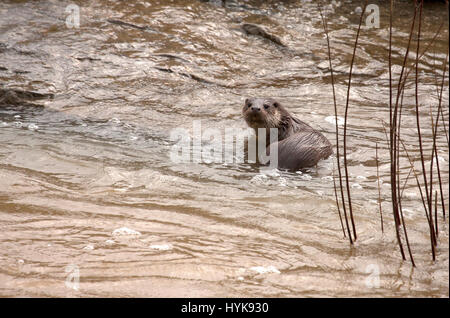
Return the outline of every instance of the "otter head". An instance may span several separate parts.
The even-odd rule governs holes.
[[[282,105],[273,99],[269,98],[247,98],[245,102],[242,112],[245,120],[247,122],[248,126],[255,129],[260,128],[278,128],[281,126],[284,116],[288,114],[286,110],[282,106]]]

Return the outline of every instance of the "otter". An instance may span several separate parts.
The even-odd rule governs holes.
[[[271,98],[247,98],[242,110],[243,116],[247,124],[257,132],[258,128],[266,128],[266,150],[269,154],[270,144],[269,146],[270,139],[269,128],[278,128],[278,168],[290,170],[294,171],[303,168],[315,166],[319,160],[327,158],[333,153],[332,146],[328,139],[321,133],[302,121],[292,115],[277,101]]]

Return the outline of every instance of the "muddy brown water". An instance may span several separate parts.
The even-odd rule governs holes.
[[[388,121],[388,72],[387,63],[389,8],[385,2],[374,2],[379,6],[380,28],[362,28],[350,96],[348,136],[349,170],[358,239],[352,247],[342,233],[334,199],[332,176],[333,158],[322,161],[318,167],[295,173],[279,171],[265,172],[247,163],[175,163],[170,161],[170,132],[178,127],[192,131],[193,120],[201,121],[202,129],[246,128],[239,112],[246,96],[274,96],[294,114],[323,132],[335,144],[334,127],[328,117],[334,114],[325,40],[316,3],[311,1],[125,1],[102,0],[98,1],[1,1],[0,7],[0,88],[53,94],[55,98],[36,101],[45,107],[0,105],[0,296],[114,297],[118,296],[181,297],[360,297],[413,296],[438,297],[449,296],[448,225],[438,210],[440,228],[436,261],[432,263],[427,222],[413,177],[404,190],[405,219],[417,267],[401,259],[395,236],[389,194],[389,161],[381,120]],[[358,21],[359,1],[336,1],[326,6],[334,57],[340,115],[345,101],[348,69]],[[437,105],[436,84],[441,73],[448,46],[448,23],[419,63],[421,119],[426,151],[430,153],[431,126],[427,111]],[[393,46],[394,77],[398,78],[413,12],[410,1],[396,1]],[[403,138],[411,154],[418,158],[418,146],[414,107],[414,87],[412,75],[404,95]],[[427,2],[424,9],[423,46],[430,42],[447,12],[442,2]],[[440,126],[437,142],[448,211],[448,143]],[[380,229],[374,144],[379,143],[385,234]],[[277,37],[284,45],[241,31],[240,23],[258,24]],[[68,28],[66,7],[73,2],[80,7],[80,28]],[[443,95],[444,114],[448,124],[448,76]],[[402,178],[408,174],[408,161],[402,157]],[[112,23],[107,20],[127,22],[132,25]]]

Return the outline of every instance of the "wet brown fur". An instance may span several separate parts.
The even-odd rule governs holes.
[[[315,166],[319,160],[327,158],[333,153],[331,144],[324,135],[307,124],[294,117],[278,102],[271,98],[250,98],[245,101],[244,106],[242,110],[243,116],[249,127],[253,128],[257,134],[257,128],[266,128],[266,145],[270,144],[270,137],[269,128],[278,128],[278,167],[283,169],[296,170],[307,167]],[[267,152],[269,151],[269,147],[267,147]]]

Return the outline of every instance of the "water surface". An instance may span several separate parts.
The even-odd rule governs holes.
[[[348,129],[349,170],[358,239],[352,247],[343,235],[334,199],[333,182],[333,157],[320,163],[318,167],[295,173],[275,171],[266,174],[251,164],[172,163],[169,158],[172,128],[192,129],[193,120],[200,120],[203,129],[246,128],[240,112],[246,96],[273,96],[297,116],[318,129],[335,144],[334,125],[329,119],[334,113],[325,37],[315,1],[227,1],[225,6],[218,1],[73,1],[80,6],[80,28],[66,27],[68,1],[1,1],[0,9],[0,87],[55,95],[53,99],[36,101],[45,106],[0,105],[0,296],[115,297],[379,297],[394,296],[449,297],[448,222],[443,220],[439,207],[440,228],[436,262],[432,262],[426,219],[415,180],[411,177],[404,191],[404,213],[417,268],[401,259],[395,236],[389,193],[389,157],[381,120],[388,121],[389,74],[387,65],[389,7],[380,1],[380,28],[362,28],[352,84]],[[325,7],[329,21],[339,112],[343,115],[350,62],[362,1],[338,1]],[[448,45],[448,22],[420,62],[420,100],[425,153],[430,154],[431,123],[428,116],[429,106],[437,107],[436,83],[440,79]],[[398,79],[413,12],[410,1],[397,1],[394,20],[393,51],[394,76]],[[404,97],[402,137],[414,158],[419,158],[414,106],[414,79],[412,73]],[[425,5],[422,35],[424,46],[430,42],[447,12],[440,2]],[[448,145],[441,125],[437,141],[446,199],[448,205]],[[240,27],[243,22],[261,25],[281,40],[285,47],[262,38],[245,34]],[[375,161],[375,144],[379,145],[385,232],[381,234]],[[80,273],[79,289],[74,290],[65,282],[75,267]],[[409,163],[403,156],[401,162],[403,178],[409,173]],[[448,105],[448,76],[443,95],[443,105]],[[376,270],[380,274],[379,286],[370,283]],[[138,26],[118,25],[107,20],[118,20]],[[448,106],[443,113],[448,120]]]

